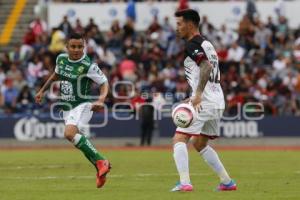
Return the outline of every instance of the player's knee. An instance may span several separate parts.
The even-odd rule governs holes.
[[[73,138],[74,138],[75,134],[73,134],[73,133],[69,131],[65,131],[64,133],[64,137],[70,141],[72,142]]]
[[[207,146],[207,142],[197,141],[198,140],[194,141],[193,140],[193,145],[196,151],[200,152],[202,150]]]
[[[175,134],[172,140],[173,141],[173,145],[174,145],[179,142],[182,142],[187,143],[187,142],[189,139],[189,137],[185,135],[177,134]]]
[[[199,152],[203,150],[207,145],[208,144],[200,144],[202,145],[196,144],[194,143],[193,145],[197,152],[198,151]]]

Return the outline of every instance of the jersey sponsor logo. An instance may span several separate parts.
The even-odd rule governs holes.
[[[61,75],[66,77],[69,78],[73,79],[77,79],[77,75],[74,75],[68,72],[64,72],[64,70],[61,74],[60,72]]]
[[[75,68],[74,67],[69,65],[66,65],[65,68],[66,70],[71,71]]]

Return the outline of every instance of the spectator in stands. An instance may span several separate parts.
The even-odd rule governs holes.
[[[3,91],[4,104],[5,112],[7,113],[11,113],[16,111],[16,100],[18,95],[18,91],[16,87],[14,87],[12,79],[7,78],[5,81],[5,85]]]
[[[6,75],[2,67],[0,67],[0,86],[2,86],[3,85],[6,78]]]
[[[171,62],[167,62],[169,63],[166,63],[166,67],[161,71],[160,75],[162,80],[163,80],[165,89],[166,89],[166,92],[172,92],[174,91],[176,87],[176,83],[175,81],[177,73],[175,68],[174,67]]]
[[[174,58],[178,56],[183,50],[183,45],[184,41],[177,37],[175,39],[171,40],[171,41],[168,46],[167,53],[168,59],[172,60]]]
[[[221,41],[221,44],[225,47],[229,47],[232,43],[238,39],[238,38],[237,34],[232,31],[228,29],[227,28],[225,24],[222,24],[221,29],[219,30],[217,34],[219,37]]]
[[[24,59],[25,61],[25,56],[24,52],[21,51],[21,46],[20,44],[16,44],[14,47],[14,48],[9,54],[9,60],[13,62],[23,63],[22,62]]]
[[[244,51],[243,47],[239,46],[237,41],[235,41],[235,43],[234,41],[228,51],[228,53],[227,60],[229,65],[233,65],[238,69],[239,69],[240,63],[242,60],[245,53],[245,49]]]
[[[64,34],[64,35],[68,37],[73,31],[72,25],[71,24],[68,20],[68,18],[69,17],[65,16],[64,15],[63,20],[58,27]]]
[[[100,30],[99,30],[98,26],[95,26],[91,28],[89,32],[91,32],[91,37],[93,38],[97,45],[103,45],[105,41],[104,38],[104,37]]]
[[[255,1],[256,0],[247,0],[246,11],[247,14],[250,20],[253,22],[255,17],[256,16],[258,15],[256,6]]]
[[[55,54],[58,54],[64,50],[65,46],[65,41],[66,35],[58,28],[53,28],[51,39],[51,42],[49,48],[50,51]]]
[[[131,81],[135,81],[137,77],[135,71],[136,73],[137,68],[136,63],[129,59],[124,59],[119,65],[119,71],[123,79],[124,80]]]
[[[25,44],[31,46],[35,43],[36,37],[39,37],[35,35],[32,28],[30,27],[28,27],[28,29],[23,38],[23,44]]]
[[[18,110],[18,112],[25,113],[23,112],[28,112],[30,113],[33,107],[34,99],[30,91],[28,86],[26,84],[21,90],[16,100],[16,106]]]
[[[295,65],[296,68],[300,69],[300,37],[298,37],[295,42],[294,47],[293,53],[293,57]]]
[[[35,20],[30,23],[30,25],[29,25],[33,32],[35,36],[36,37],[37,37],[47,32],[47,26],[46,22],[42,20],[41,20],[38,16]]]
[[[207,36],[208,36],[209,32],[209,27],[213,28],[213,26],[209,21],[207,16],[205,15],[204,15],[201,22],[200,27],[200,31],[202,35]]]
[[[9,70],[11,63],[10,57],[8,53],[6,51],[6,54],[5,52],[1,58],[0,63],[0,67],[5,71],[3,72],[7,72]]]
[[[162,29],[167,32],[171,34],[174,34],[174,29],[170,23],[169,20],[170,19],[166,16],[164,19],[164,20],[161,26],[162,26]]]
[[[83,27],[81,22],[79,18],[77,18],[75,23],[74,32],[82,35],[83,33],[84,35],[84,27]]]
[[[271,30],[266,27],[260,20],[258,24],[258,25],[255,31],[254,40],[254,41],[259,48],[264,50],[267,46],[268,41],[272,40],[271,39],[272,34]]]
[[[31,87],[33,87],[38,79],[38,78],[42,77],[43,64],[40,57],[37,55],[35,55],[32,60],[33,61],[29,62],[27,72],[27,77],[28,85]]]
[[[187,8],[189,8],[188,1],[189,0],[179,0],[179,4],[177,10],[189,9]]]
[[[4,103],[3,90],[3,85],[0,84],[0,114],[4,113],[3,112]]]
[[[90,18],[89,21],[88,25],[85,27],[85,32],[89,32],[93,27],[98,27],[95,23],[93,18]]]
[[[133,37],[135,36],[135,32],[134,21],[130,18],[128,17],[125,24],[124,23],[123,30],[123,40],[127,39],[129,37]]]
[[[156,15],[154,15],[153,18],[153,20],[150,24],[147,30],[148,34],[152,34],[153,32],[157,32],[160,28],[161,30],[161,26],[158,20],[158,16]]]
[[[102,63],[103,61],[105,64],[110,66],[110,68],[116,64],[116,60],[117,61],[115,56],[112,51],[107,48],[108,47],[104,45],[104,46],[101,47],[103,48],[99,48],[97,52],[99,57]],[[99,66],[101,66],[100,64]]]
[[[7,77],[9,80],[9,84],[11,80],[13,82],[13,86],[16,87],[18,87],[19,82],[20,78],[21,76],[22,78],[22,73],[20,69],[19,70],[17,66],[19,65],[17,63],[13,63],[7,73]]]
[[[239,24],[238,32],[239,36],[239,40],[244,44],[247,45],[247,43],[251,42],[251,40],[254,34],[254,26],[251,21],[249,17],[246,15],[245,14]],[[249,48],[251,48],[250,46]]]

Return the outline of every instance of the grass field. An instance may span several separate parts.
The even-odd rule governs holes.
[[[211,199],[216,200],[283,200],[300,200],[300,151],[219,151],[220,156],[231,175],[238,182],[238,191],[232,192],[215,192],[214,189],[218,183],[218,179],[196,152],[190,153],[190,172],[195,191],[188,193],[174,193],[168,192],[178,179],[173,161],[171,149],[167,150],[107,150],[103,152],[112,162],[113,168],[108,177],[108,181],[104,188],[100,190],[95,187],[95,170],[76,149],[56,149],[51,150],[15,150],[11,151],[5,150],[0,151],[0,200],[104,200],[165,200],[200,199],[207,200]]]

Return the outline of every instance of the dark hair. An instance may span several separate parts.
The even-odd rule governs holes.
[[[68,37],[68,41],[72,39],[83,39],[83,36],[81,34],[75,33],[71,33]]]
[[[192,9],[183,9],[185,10],[180,10],[176,12],[175,11],[175,16],[178,17],[184,17],[182,18],[186,21],[191,21],[194,25],[198,27],[200,22],[200,17],[197,11]]]

